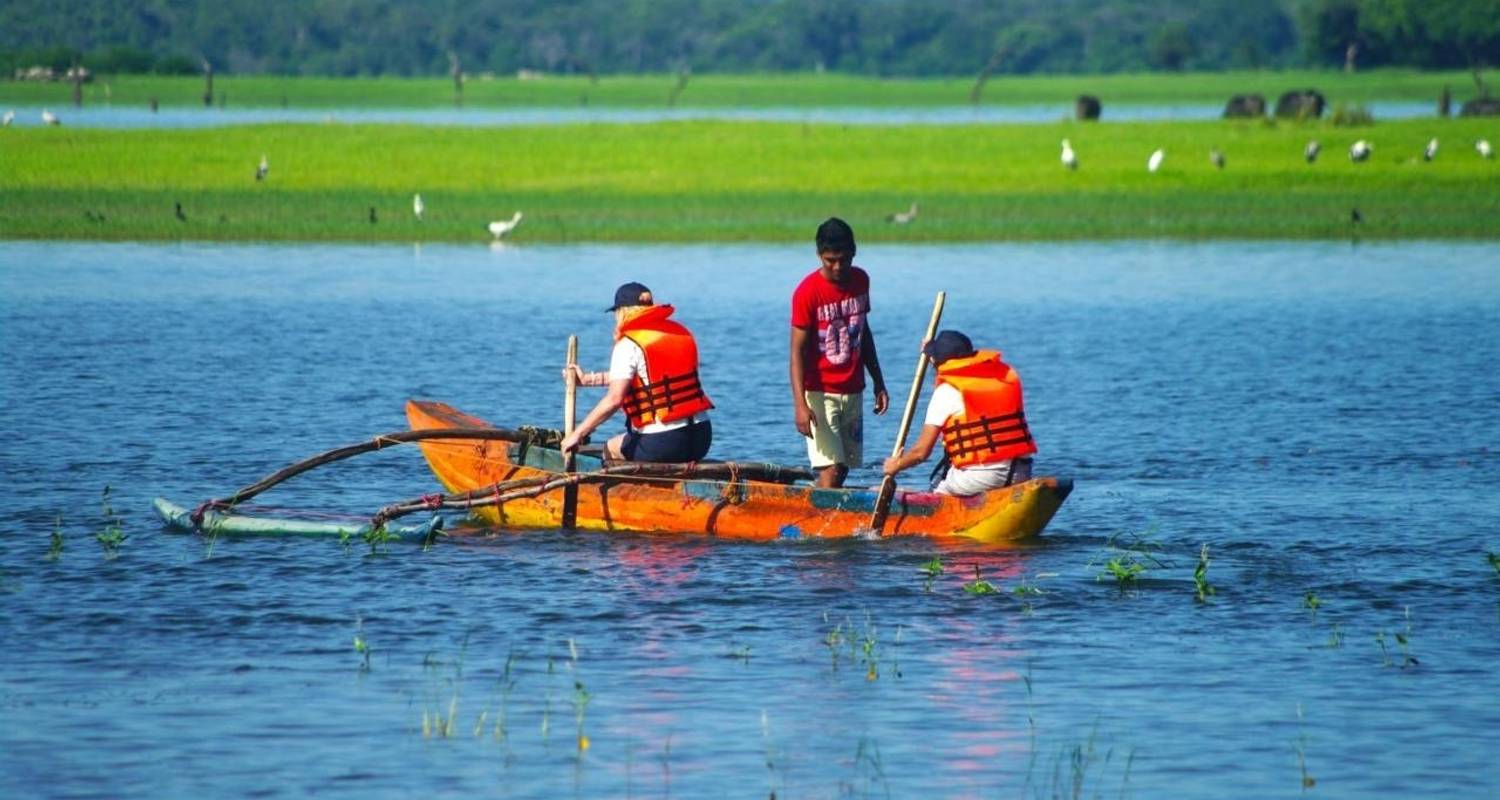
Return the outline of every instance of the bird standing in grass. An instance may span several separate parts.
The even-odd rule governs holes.
[[[1370,156],[1373,151],[1373,145],[1365,140],[1361,139],[1351,145],[1349,152],[1349,157],[1351,162],[1358,163],[1366,161]]]
[[[1438,152],[1439,144],[1438,138],[1434,137],[1428,143],[1424,149],[1423,154],[1423,160],[1429,162],[1433,160]]]
[[[377,215],[375,207],[369,207],[368,214],[368,222],[371,224],[377,224]]]
[[[9,127],[12,123],[15,117],[15,111],[13,110],[8,110],[2,115],[0,115],[0,127]]]
[[[1078,166],[1078,159],[1068,139],[1063,139],[1061,145],[1061,150],[1060,161],[1068,170],[1076,170]]]
[[[1209,158],[1211,162],[1216,168],[1221,170],[1225,168],[1226,160],[1224,154],[1217,148],[1215,147],[1210,150]]]
[[[1357,207],[1351,208],[1350,219],[1351,224],[1359,224],[1363,222],[1363,218],[1361,213]]]
[[[425,205],[420,194],[415,194],[413,201],[413,211],[418,221],[422,221],[424,216],[425,209]]]
[[[42,122],[46,125],[51,126],[56,126],[60,125],[60,119],[54,113],[47,109],[43,109],[41,113]]]
[[[187,218],[184,212],[180,201],[174,203],[174,214],[176,219],[181,222],[186,222]]]
[[[907,224],[913,221],[917,217],[918,209],[917,205],[914,201],[910,206],[909,210],[905,212],[898,212],[887,216],[887,221],[897,224]]]
[[[262,181],[267,177],[269,170],[269,164],[267,156],[263,154],[255,173],[255,181]]]
[[[1476,141],[1475,146],[1476,152],[1482,157],[1486,159],[1493,159],[1493,150],[1490,143],[1487,139],[1481,139]]]
[[[1165,153],[1164,149],[1157,148],[1150,156],[1147,163],[1148,172],[1155,173],[1160,169],[1165,157]]]
[[[487,228],[497,242],[516,228],[522,219],[523,215],[521,211],[516,211],[510,220],[504,221],[493,221],[488,224]]]
[[[1311,164],[1315,162],[1321,150],[1321,144],[1316,140],[1310,140],[1304,148],[1304,158],[1307,163]]]

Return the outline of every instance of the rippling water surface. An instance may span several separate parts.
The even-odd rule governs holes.
[[[583,361],[602,369],[610,340],[606,306],[616,283],[643,280],[699,334],[715,411],[716,456],[801,463],[785,385],[786,307],[792,286],[813,265],[810,245],[526,248],[35,244],[0,243],[0,794],[13,797],[328,796],[1006,796],[1482,797],[1500,790],[1491,760],[1500,747],[1500,575],[1485,554],[1500,551],[1500,254],[1492,244],[1116,244],[866,248],[859,259],[874,278],[872,326],[899,403],[935,289],[950,291],[945,323],[1004,351],[1025,377],[1042,472],[1072,476],[1078,487],[1037,546],[1007,551],[942,547],[924,540],[746,545],[691,538],[535,532],[370,550],[361,542],[202,539],[163,532],[148,508],[156,494],[192,503],[320,450],[403,427],[406,397],[441,398],[502,424],[559,424],[564,338],[579,332]],[[360,513],[434,488],[418,453],[377,453],[309,474],[265,495],[266,503]],[[96,538],[104,485],[128,537],[111,558]],[[890,450],[896,418],[870,419],[870,459]],[[1192,573],[1205,544],[1214,596],[1197,603]],[[1133,559],[1147,568],[1131,587],[1102,574]],[[985,596],[963,590],[976,573],[1001,590]],[[936,556],[945,569],[929,581],[919,569]]]

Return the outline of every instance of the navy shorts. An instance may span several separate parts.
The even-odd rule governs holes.
[[[700,461],[706,457],[712,440],[712,430],[710,421],[704,420],[700,422],[690,422],[685,426],[669,431],[644,435],[633,429],[628,429],[620,449],[626,460],[639,462],[678,463]]]

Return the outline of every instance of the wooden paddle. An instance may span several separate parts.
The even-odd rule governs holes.
[[[891,457],[897,457],[901,455],[916,408],[928,362],[926,354],[920,352],[914,379],[912,383]],[[887,475],[883,479],[870,524],[871,531],[877,536],[882,533],[893,497],[896,483],[894,477]],[[923,342],[931,341],[935,336],[945,301],[945,292],[937,292],[933,310]]]
[[[576,379],[572,368],[577,362],[577,335],[572,335],[568,338],[566,362],[569,368],[565,382],[564,419],[564,435],[570,435],[576,427]],[[563,501],[562,528],[569,529],[575,527],[577,504],[577,482],[567,484],[564,490]],[[567,453],[564,458],[564,471],[569,474],[576,470],[575,450]]]

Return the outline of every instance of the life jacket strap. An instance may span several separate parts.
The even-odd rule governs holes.
[[[954,425],[945,433],[945,443],[951,455],[961,456],[1011,445],[1032,443],[1032,438],[1025,420],[1024,411],[984,418]]]
[[[633,386],[625,401],[626,411],[632,418],[650,422],[665,414],[669,414],[674,407],[705,398],[697,370],[686,373],[664,376],[658,381],[648,384],[640,384]]]

